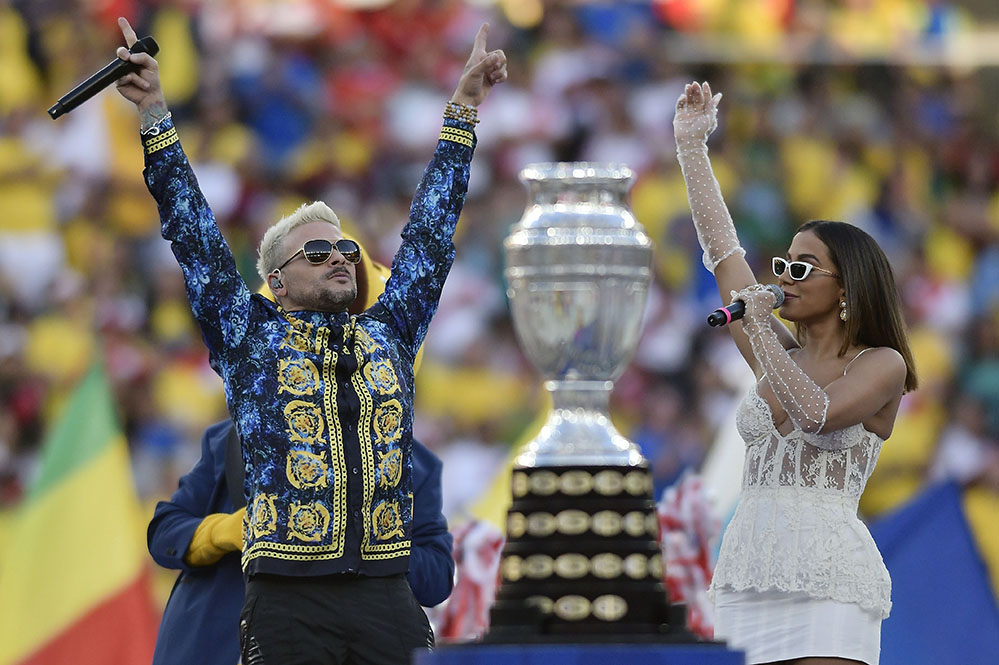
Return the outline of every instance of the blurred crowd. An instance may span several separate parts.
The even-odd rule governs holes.
[[[198,457],[202,429],[227,415],[221,389],[188,308],[181,275],[159,230],[157,211],[144,186],[135,111],[110,90],[54,123],[44,113],[57,97],[109,60],[121,39],[114,19],[121,14],[159,42],[163,86],[188,155],[247,282],[255,289],[255,249],[266,226],[304,201],[325,199],[375,259],[390,263],[417,182],[436,142],[441,117],[480,21],[492,23],[489,46],[507,51],[511,80],[483,104],[469,195],[459,227],[457,259],[429,335],[418,380],[416,435],[445,460],[445,512],[459,523],[545,406],[539,379],[519,349],[505,296],[502,242],[527,202],[517,172],[531,161],[625,162],[636,171],[632,208],[655,242],[655,270],[641,343],[613,396],[613,420],[650,459],[658,492],[701,464],[747,383],[728,336],[703,325],[720,298],[701,264],[671,135],[672,108],[683,84],[696,77],[722,92],[720,127],[710,142],[715,170],[757,274],[766,282],[771,255],[783,255],[797,225],[815,218],[846,220],[872,233],[891,258],[903,298],[922,387],[908,396],[861,505],[868,519],[896,507],[933,479],[955,478],[980,497],[980,520],[994,520],[999,498],[999,125],[996,65],[898,64],[891,53],[926,51],[975,32],[981,19],[955,2],[923,0],[857,0],[840,3],[746,0],[612,2],[400,1],[360,10],[332,0],[134,0],[0,0],[0,507],[16,505],[31,477],[45,428],[86,365],[100,352],[113,382],[141,496],[150,502],[168,496]],[[726,36],[744,45],[793,43],[802,62],[777,59],[711,64],[707,47]]]

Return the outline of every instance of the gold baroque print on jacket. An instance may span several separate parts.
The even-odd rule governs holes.
[[[399,505],[397,501],[383,501],[374,507],[372,514],[372,520],[375,538],[381,541],[404,537],[405,534]]]
[[[378,345],[362,327],[358,326],[354,329],[355,339],[355,343],[365,355],[370,357],[376,351],[381,349],[382,347]]]
[[[376,443],[391,443],[400,439],[402,435],[402,421],[403,413],[402,406],[398,400],[392,399],[377,406],[374,413],[373,423]]]
[[[313,330],[313,325],[288,316],[289,326],[285,337],[282,342],[282,346],[291,348],[297,351],[304,352],[313,352],[317,350]]]
[[[288,529],[289,537],[293,537],[306,542],[320,542],[329,529],[330,516],[329,511],[320,503],[301,504],[297,502],[291,502]]]
[[[411,486],[408,440],[412,409],[412,359],[427,330],[455,251],[451,239],[464,200],[471,147],[441,140],[411,205],[410,216],[395,263],[397,273],[377,305],[352,319],[349,313],[289,312],[248,290],[178,142],[147,156],[146,183],[159,204],[163,236],[176,247],[193,312],[199,323],[216,371],[225,382],[228,405],[242,437],[251,523],[254,499],[259,495],[274,495],[258,502],[257,527],[274,532],[257,538],[251,526],[242,558],[246,574],[295,575],[307,561],[310,574],[336,574],[352,571],[376,577],[406,572],[411,514],[406,495]],[[288,452],[294,448],[321,455],[328,465],[326,489],[297,489],[287,478]],[[321,374],[316,392],[304,395],[281,389],[279,359],[290,360],[309,358]],[[394,443],[375,447],[374,412],[379,403],[396,398],[403,406],[403,436]],[[399,507],[386,515],[402,521],[401,537],[375,540],[371,511],[383,501],[395,501]],[[396,488],[378,487],[379,454],[393,447],[403,449],[402,475]],[[293,441],[288,429],[295,422],[300,439],[315,436],[320,430],[307,427],[309,402],[320,406],[323,419],[321,436],[314,442]],[[289,534],[289,524],[307,537],[323,529],[323,512],[310,505],[319,500],[330,516],[326,533],[317,541]],[[354,331],[361,326],[378,348],[367,354],[355,340]],[[364,369],[369,362],[388,359],[392,366],[366,376]],[[471,131],[471,126],[449,118],[444,124]],[[285,407],[291,400],[304,400],[287,411]],[[362,362],[354,363],[355,352],[362,356]],[[289,519],[295,502],[296,520]],[[342,335],[348,322],[350,335]]]
[[[390,361],[383,359],[384,360],[373,361],[364,366],[364,375],[368,385],[381,395],[392,395],[399,391],[398,381],[393,367]]]
[[[329,467],[324,458],[326,453],[316,454],[301,450],[290,450],[287,457],[286,472],[289,482],[298,489],[307,489],[324,488],[328,486],[328,473]]]
[[[323,436],[325,426],[321,406],[302,400],[294,400],[285,405],[284,412],[287,424],[286,430],[292,443],[301,442],[317,445]]]
[[[383,453],[378,451],[379,459],[378,463],[379,477],[379,486],[385,488],[397,487],[402,474],[402,461],[403,463],[402,450],[399,448],[395,448]]]
[[[252,506],[252,518],[251,527],[254,537],[258,538],[262,536],[270,535],[276,531],[277,517],[277,512],[275,505],[276,494],[258,494],[254,499]]]
[[[320,386],[319,372],[314,363],[306,357],[293,360],[279,359],[278,376],[278,392],[288,392],[298,396],[315,394]]]

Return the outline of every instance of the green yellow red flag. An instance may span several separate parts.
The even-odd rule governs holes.
[[[15,514],[6,523],[8,531],[0,558],[0,665],[147,665],[151,661],[158,621],[150,590],[148,557],[144,545],[145,524],[133,483],[126,444],[117,422],[111,391],[101,362],[97,361],[74,390],[43,443],[40,471]]]

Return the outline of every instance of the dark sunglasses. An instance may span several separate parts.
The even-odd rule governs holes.
[[[772,268],[774,275],[779,277],[787,270],[792,280],[798,281],[805,280],[813,270],[835,277],[839,277],[838,274],[816,266],[810,263],[801,261],[788,261],[779,257],[772,257]]]
[[[357,264],[361,258],[361,248],[357,242],[347,239],[341,239],[334,242],[324,239],[316,239],[305,242],[301,248],[280,266],[278,270],[283,268],[300,254],[303,254],[308,262],[314,265],[323,264],[331,258],[334,248],[342,255],[347,262]]]

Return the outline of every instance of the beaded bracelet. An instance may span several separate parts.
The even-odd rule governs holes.
[[[445,107],[444,117],[462,121],[475,126],[479,121],[476,107],[457,103],[449,100]]]

